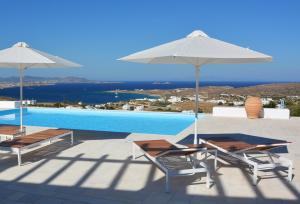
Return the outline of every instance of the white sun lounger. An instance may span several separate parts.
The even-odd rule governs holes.
[[[140,149],[148,159],[154,163],[157,167],[165,173],[166,177],[166,182],[165,186],[166,192],[170,191],[169,185],[169,181],[171,176],[184,176],[193,175],[199,173],[206,173],[206,184],[209,189],[211,181],[210,172],[206,164],[207,154],[203,160],[196,159],[193,155],[198,152],[208,152],[207,148],[203,146],[197,146],[184,148],[180,148],[172,144],[165,140],[147,140],[145,141],[133,141],[133,159],[137,158],[136,157],[136,148]]]
[[[281,167],[282,168],[286,168],[288,171],[288,178],[291,182],[293,175],[293,165],[292,161],[277,154],[270,152],[270,150],[275,148],[287,146],[290,143],[286,142],[263,144],[250,144],[246,142],[241,140],[237,140],[229,137],[211,137],[209,138],[200,138],[200,143],[204,143],[209,145],[215,148],[219,151],[232,158],[237,159],[247,164],[253,172],[252,177],[254,186],[256,185],[258,180],[258,171],[270,170]]]
[[[17,154],[18,158],[18,165],[20,166],[22,162],[22,155],[37,149],[38,148],[43,147],[50,144],[55,141],[56,141],[60,138],[67,136],[71,136],[71,145],[73,145],[73,131],[60,129],[50,129],[46,130],[31,134],[17,137],[11,140],[7,140],[0,143],[0,152],[8,153]]]

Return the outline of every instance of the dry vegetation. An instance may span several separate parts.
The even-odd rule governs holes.
[[[200,87],[199,92],[202,96],[210,98],[215,97],[222,93],[227,94],[245,95],[246,96],[250,95],[255,96],[264,96],[277,97],[292,96],[296,95],[300,96],[300,83],[280,83],[276,84],[269,84],[253,86],[237,88],[232,87],[228,86],[216,86]],[[179,89],[159,90],[156,89],[154,90],[138,90],[134,91],[122,90],[119,92],[131,93],[146,94],[160,96],[170,96],[170,95],[186,97],[187,96],[193,96],[195,93],[194,88],[183,88]]]

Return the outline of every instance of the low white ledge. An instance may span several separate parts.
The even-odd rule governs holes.
[[[264,118],[273,119],[289,119],[290,117],[290,110],[288,109],[281,109],[269,108],[265,108],[264,107],[263,112],[261,116]]]
[[[213,107],[213,116],[222,117],[232,117],[247,118],[246,112],[244,108],[242,107]]]
[[[247,118],[247,115],[244,107],[213,107],[213,116],[220,117],[232,117],[243,118]],[[289,119],[290,117],[290,113],[289,109],[285,109],[267,108],[263,108],[263,109],[260,116],[261,118],[272,119]]]
[[[0,109],[15,109],[20,107],[20,102],[18,101],[0,101]]]

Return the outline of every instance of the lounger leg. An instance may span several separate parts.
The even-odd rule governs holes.
[[[210,188],[211,178],[210,172],[207,168],[207,171],[206,178],[207,176],[206,181],[206,187],[209,188]]]
[[[170,192],[169,181],[169,175],[167,171],[166,176],[166,180],[165,189],[166,193],[169,193]]]
[[[136,150],[134,142],[132,145],[132,159],[135,160],[136,158]]]
[[[210,188],[210,184],[212,180],[211,181],[211,176],[210,171],[207,165],[205,164],[207,163],[201,162],[200,161],[200,165],[205,169],[206,173],[206,187],[209,188]]]
[[[258,170],[256,164],[253,168],[253,185],[257,185],[257,172]]]
[[[288,177],[289,181],[292,181],[293,173],[293,165],[291,162],[288,169]]]
[[[22,161],[21,158],[21,151],[19,148],[17,152],[18,162],[18,166],[21,166]]]
[[[75,144],[74,143],[74,139],[73,132],[71,132],[71,145]]]
[[[217,159],[218,153],[217,155],[217,150],[215,150],[215,154],[214,157],[215,155],[214,162],[214,170],[218,169],[217,168]]]

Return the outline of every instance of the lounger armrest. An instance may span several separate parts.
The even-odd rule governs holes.
[[[253,147],[244,149],[237,151],[234,152],[236,153],[248,152],[263,151],[269,151],[269,150],[277,148],[286,146],[290,144],[292,142],[288,142],[284,143],[279,143],[269,144],[265,144],[257,145]]]
[[[274,144],[270,143],[272,144],[267,144],[257,145],[257,147],[277,147],[278,145],[278,147],[282,146],[286,146],[292,143],[290,142],[285,142],[281,143],[272,143]]]

